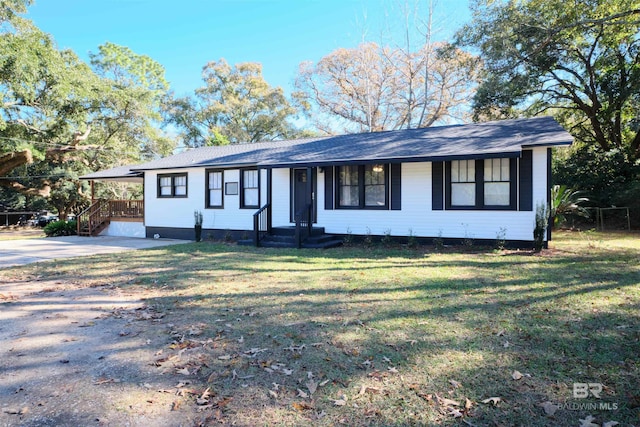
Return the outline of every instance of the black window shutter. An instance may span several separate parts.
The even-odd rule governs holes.
[[[325,199],[324,206],[325,210],[333,210],[334,198],[334,166],[329,166],[324,168],[324,193]]]
[[[509,158],[510,176],[510,199],[509,210],[516,210],[517,208],[518,181],[516,180],[517,174],[517,158]]]
[[[432,162],[432,210],[443,210],[444,204],[443,184],[444,170],[444,162]]]
[[[519,211],[533,211],[533,182],[532,159],[532,150],[523,150],[520,160],[519,189]]]
[[[395,164],[391,164],[391,210],[401,210],[401,163]]]

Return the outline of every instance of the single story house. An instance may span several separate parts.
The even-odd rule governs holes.
[[[458,125],[245,144],[196,148],[144,164],[101,171],[82,177],[89,180],[122,180],[144,182],[144,200],[134,204],[130,201],[115,202],[100,215],[105,218],[95,229],[107,234],[194,239],[194,210],[203,212],[203,236],[245,236],[257,242],[279,228],[298,229],[298,243],[309,239],[316,228],[332,235],[414,236],[418,238],[466,239],[493,241],[500,236],[512,244],[532,246],[536,205],[550,203],[552,147],[571,145],[573,138],[551,116]]]

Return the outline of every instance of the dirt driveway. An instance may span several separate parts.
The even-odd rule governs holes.
[[[41,280],[37,277],[29,276],[0,285],[0,415],[0,426],[189,426],[198,425],[196,409],[178,410],[177,396],[187,384],[157,367],[156,359],[171,338],[167,318],[144,303],[142,295],[123,291],[115,286],[84,286],[73,282]],[[148,290],[144,297],[152,296]]]
[[[14,267],[0,284],[0,398],[0,426],[170,426],[195,425],[195,412],[176,410],[175,401],[179,383],[173,375],[165,375],[155,364],[159,351],[171,338],[168,316],[147,306],[144,300],[154,295],[148,291],[124,291],[115,285],[43,278]],[[0,268],[56,259],[117,252],[182,243],[176,240],[133,239],[117,237],[86,238],[72,236],[56,238],[37,238],[18,240],[0,240]]]
[[[4,268],[17,265],[23,265],[35,262],[64,258],[120,252],[128,250],[145,249],[183,243],[187,241],[170,239],[149,239],[105,236],[91,237],[65,236],[63,237],[41,238],[6,240],[0,240],[0,268]]]

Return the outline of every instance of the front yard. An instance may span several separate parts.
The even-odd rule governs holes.
[[[595,426],[640,425],[640,238],[639,234],[557,233],[550,249],[537,256],[524,252],[445,248],[441,254],[432,248],[339,248],[331,250],[267,250],[206,242],[0,270],[0,283],[46,282],[49,286],[92,287],[141,297],[145,304],[136,311],[106,310],[92,322],[98,324],[108,318],[121,319],[128,332],[112,331],[126,341],[135,332],[146,340],[125,363],[145,371],[145,379],[87,379],[98,390],[118,386],[115,406],[88,415],[100,419],[102,411],[121,411],[135,425],[156,404],[155,416],[184,414],[185,425],[338,425]],[[12,296],[5,286],[0,294],[0,310],[22,299]],[[27,414],[3,414],[16,422],[48,409],[36,407]]]

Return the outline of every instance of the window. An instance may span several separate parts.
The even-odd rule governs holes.
[[[241,201],[241,208],[259,208],[259,173],[257,169],[241,170],[241,186],[242,190]]]
[[[384,207],[386,204],[386,180],[385,167],[382,165],[366,165],[364,168],[364,197],[365,195],[364,205],[368,207]]]
[[[451,206],[475,206],[476,202],[475,165],[475,160],[460,160],[451,162]]]
[[[337,208],[378,209],[384,209],[388,208],[388,165],[377,164],[375,165],[356,165],[342,166],[338,167],[337,192]]]
[[[359,179],[358,166],[344,166],[339,168],[339,206],[346,207],[358,207],[360,203],[359,200]]]
[[[223,208],[223,190],[224,176],[223,171],[219,170],[207,170],[207,203],[206,207],[211,208]]]
[[[187,173],[182,174],[170,174],[158,175],[158,197],[162,198],[187,197]]]
[[[495,206],[510,206],[510,170],[509,159],[503,158],[501,159],[488,159],[484,161],[484,205]]]
[[[517,158],[495,158],[480,160],[459,160],[447,162],[445,174],[447,182],[446,209],[459,209],[512,210],[517,209],[517,185],[516,181],[517,169]]]

